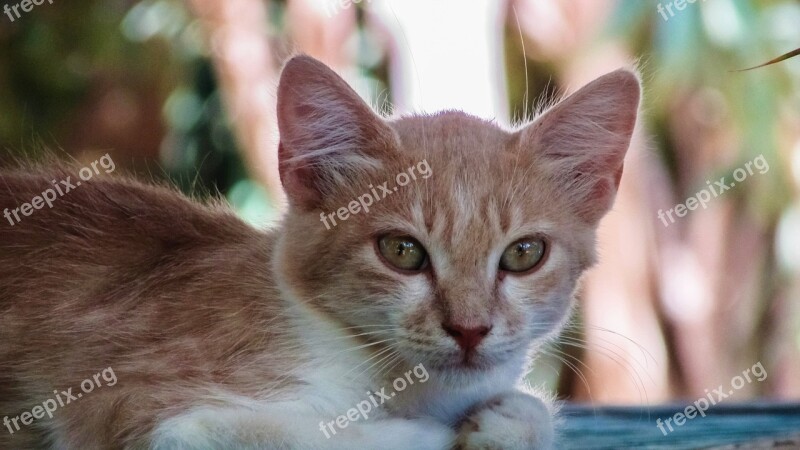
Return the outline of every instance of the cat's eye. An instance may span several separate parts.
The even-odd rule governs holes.
[[[499,266],[501,270],[509,272],[526,272],[536,267],[543,261],[546,251],[546,244],[544,239],[540,238],[523,238],[514,242],[506,248],[501,256]]]
[[[390,265],[398,269],[408,271],[418,271],[423,269],[427,266],[428,258],[427,252],[419,241],[409,236],[397,235],[386,235],[378,239],[378,247],[381,255]]]

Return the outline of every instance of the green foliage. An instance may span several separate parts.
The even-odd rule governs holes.
[[[141,149],[141,155],[160,154],[156,169],[146,169],[155,176],[167,176],[183,189],[196,195],[204,195],[218,190],[225,192],[238,181],[247,177],[222,106],[212,68],[204,53],[198,24],[192,20],[183,3],[175,0],[148,0],[132,2],[100,0],[86,0],[72,3],[45,3],[10,24],[3,15],[0,27],[0,123],[0,147],[4,153],[29,154],[38,152],[38,140],[52,148],[62,147],[65,141],[76,142],[70,128],[78,121],[92,119],[78,116],[86,114],[85,106],[92,94],[93,85],[115,83],[130,89],[132,93],[151,95],[163,106],[162,122],[167,131],[160,149]],[[96,145],[91,135],[76,140],[88,148]],[[78,156],[83,148],[68,148],[67,152]]]
[[[641,63],[647,80],[646,109],[663,157],[682,191],[679,196],[693,194],[704,180],[692,180],[681,184],[678,175],[674,142],[668,131],[674,99],[703,92],[719,97],[725,116],[725,124],[737,135],[736,146],[725,150],[736,156],[732,166],[716,168],[721,177],[743,162],[762,154],[771,162],[779,162],[777,135],[780,109],[788,106],[797,109],[797,94],[800,90],[800,60],[786,61],[785,66],[775,66],[771,69],[746,73],[731,73],[736,69],[750,66],[770,55],[786,51],[787,46],[796,46],[800,37],[796,24],[800,22],[800,4],[794,1],[720,0],[694,3],[664,19],[657,11],[655,3],[620,1],[605,33],[609,36],[622,37],[642,59]],[[737,191],[760,216],[774,218],[789,204],[789,181],[783,171],[775,171],[752,189]]]

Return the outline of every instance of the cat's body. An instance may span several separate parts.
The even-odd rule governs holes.
[[[0,447],[212,449],[352,449],[547,448],[553,441],[552,406],[516,389],[533,348],[552,337],[566,320],[579,276],[594,262],[594,228],[613,200],[638,105],[639,83],[630,72],[615,72],[552,109],[527,128],[514,133],[457,112],[384,121],[373,114],[342,81],[316,61],[301,56],[288,64],[279,93],[282,177],[291,207],[280,228],[265,232],[248,227],[223,206],[199,206],[168,189],[125,180],[93,179],[14,225],[0,222],[0,416],[15,417],[71,387],[109,367],[118,381],[97,389],[18,430],[0,429]],[[0,170],[0,210],[17,207],[72,174],[68,169]],[[332,229],[320,223],[320,216],[342,208],[400,173],[419,167],[422,160],[431,173],[372,201],[369,209],[339,221]],[[521,273],[496,268],[507,246],[530,235],[548,244],[537,265]],[[385,237],[414,236],[401,245],[423,245],[427,260],[412,270],[393,268],[395,254],[380,256]],[[336,419],[372,400],[368,417]],[[397,395],[374,402],[382,388]],[[408,382],[398,390],[398,377]]]

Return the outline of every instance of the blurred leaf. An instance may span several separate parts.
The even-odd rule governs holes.
[[[758,68],[764,67],[770,65],[792,58],[792,57],[800,55],[800,48],[799,48],[778,57],[762,64],[748,68],[744,69],[737,70],[734,72],[740,72],[752,70]]]

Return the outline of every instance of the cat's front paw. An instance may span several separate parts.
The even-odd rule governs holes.
[[[490,399],[465,420],[460,428],[455,450],[541,450],[553,448],[554,433],[553,418],[550,411],[542,400],[521,392],[509,392]]]

